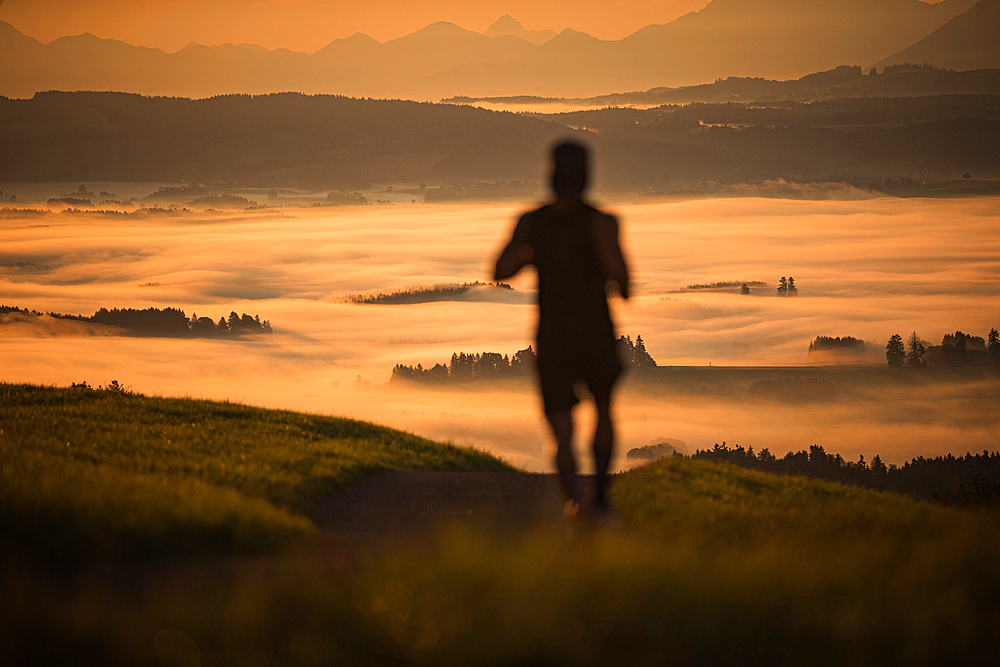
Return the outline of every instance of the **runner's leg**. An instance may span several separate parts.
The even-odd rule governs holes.
[[[571,409],[548,414],[547,417],[557,444],[557,449],[555,459],[556,465],[564,491],[568,499],[579,503],[582,499],[580,491],[575,458],[572,447],[573,422]]]
[[[593,446],[595,465],[595,506],[600,507],[606,504],[606,494],[608,479],[608,472],[613,450],[614,432],[610,408],[610,392],[595,397],[598,419],[594,437]]]

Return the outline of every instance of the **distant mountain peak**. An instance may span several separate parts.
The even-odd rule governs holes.
[[[495,37],[508,35],[518,37],[536,45],[543,44],[556,35],[556,32],[552,30],[527,30],[517,21],[508,14],[506,14],[495,21],[484,33],[487,37]]]
[[[505,14],[494,22],[487,30],[485,34],[492,37],[496,34],[512,34],[511,31],[518,32],[525,30],[521,24],[508,14]]]

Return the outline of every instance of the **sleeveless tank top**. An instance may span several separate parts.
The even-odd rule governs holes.
[[[608,308],[605,286],[607,279],[593,240],[592,226],[598,213],[592,206],[581,204],[562,209],[546,206],[532,212],[527,239],[533,250],[532,262],[538,271],[539,324],[537,341],[539,358],[566,355],[573,357],[614,354],[614,332]]]

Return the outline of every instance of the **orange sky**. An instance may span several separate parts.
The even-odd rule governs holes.
[[[529,29],[577,29],[604,39],[618,39],[648,24],[668,22],[687,12],[704,7],[708,0],[620,0],[616,2],[565,0],[480,0],[476,2],[444,0],[216,0],[0,0],[0,18],[24,33],[45,43],[62,36],[90,32],[100,37],[119,39],[130,43],[175,51],[191,41],[207,45],[244,42],[313,52],[333,40],[361,31],[383,41],[407,34],[436,21],[449,21],[472,30],[483,31],[502,14],[509,14]]]

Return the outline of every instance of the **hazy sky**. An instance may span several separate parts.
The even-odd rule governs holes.
[[[427,0],[415,3],[405,0],[140,0],[0,0],[0,18],[24,33],[46,43],[61,36],[90,32],[102,38],[111,38],[173,52],[191,41],[206,45],[243,42],[313,52],[334,40],[361,31],[383,42],[407,34],[436,21],[450,21],[470,30],[483,31],[501,15],[509,14],[528,29],[577,29],[604,39],[619,39],[651,23],[666,23],[687,12],[705,7],[707,0],[623,0],[613,3],[595,2],[583,3],[572,0],[481,0],[477,2],[450,0]]]

